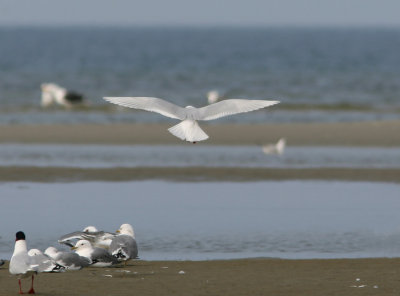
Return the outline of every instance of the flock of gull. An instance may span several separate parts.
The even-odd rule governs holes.
[[[16,233],[16,239],[13,254],[10,261],[9,268],[10,273],[18,276],[19,282],[19,293],[23,294],[21,283],[21,278],[26,278],[31,276],[31,287],[28,293],[33,295],[35,292],[33,287],[34,277],[35,274],[43,272],[62,272],[68,270],[79,270],[85,267],[106,267],[122,263],[126,264],[127,260],[134,259],[138,259],[138,249],[133,229],[130,224],[122,224],[118,230],[114,233],[102,231],[98,231],[94,226],[88,226],[82,231],[78,231],[67,234],[59,238],[58,242],[71,247],[71,252],[58,251],[55,247],[49,247],[43,252],[37,249],[31,249],[28,251],[24,232],[20,231]]]

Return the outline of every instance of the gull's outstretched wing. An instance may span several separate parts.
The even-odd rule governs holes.
[[[145,110],[151,112],[155,112],[171,118],[183,120],[186,116],[185,108],[180,107],[167,101],[158,98],[148,97],[104,97],[104,100],[119,105],[126,107]]]
[[[256,100],[234,99],[228,99],[200,108],[193,110],[193,119],[198,120],[210,120],[215,119],[226,116],[241,113],[248,112],[263,108],[277,104],[280,101]]]

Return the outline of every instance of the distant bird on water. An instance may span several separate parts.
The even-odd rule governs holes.
[[[262,149],[265,154],[275,154],[282,155],[284,152],[286,145],[286,139],[284,138],[280,138],[276,144],[267,144],[262,146]]]
[[[219,92],[215,90],[214,90],[207,92],[207,99],[209,104],[212,104],[217,102],[220,98]]]
[[[280,101],[256,100],[234,99],[225,100],[200,108],[196,108],[191,106],[181,107],[162,99],[151,97],[104,97],[105,100],[121,106],[155,112],[168,117],[181,120],[182,122],[168,129],[168,131],[178,138],[194,143],[208,139],[208,135],[201,129],[197,122],[199,120],[211,120],[230,115],[252,111],[256,110],[277,104]]]
[[[42,94],[41,99],[41,103],[42,107],[47,107],[51,105],[56,104],[64,106],[69,108],[75,105],[83,104],[84,100],[83,95],[72,91],[68,91],[68,90],[56,84],[52,83],[42,83],[41,86]]]

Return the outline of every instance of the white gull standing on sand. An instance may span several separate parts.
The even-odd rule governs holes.
[[[74,247],[70,248],[73,250],[79,255],[88,258],[91,262],[91,266],[96,267],[104,267],[111,266],[111,265],[119,263],[119,261],[106,250],[102,248],[93,247],[89,241],[87,240],[79,240]]]
[[[109,250],[109,252],[120,261],[126,261],[130,259],[134,259],[138,258],[138,249],[137,244],[135,239],[134,230],[130,224],[122,224],[117,231],[118,235],[113,238]]]
[[[41,262],[34,258],[28,254],[26,241],[25,240],[25,235],[22,231],[16,232],[16,238],[13,255],[12,255],[9,266],[9,272],[14,275],[17,275],[19,280],[19,293],[23,295],[21,284],[21,278],[25,278],[31,276],[31,287],[28,293],[31,294],[35,293],[33,286],[34,278],[34,274],[44,271],[53,271],[60,270],[59,267],[50,265],[48,270],[41,266]],[[49,261],[46,258],[45,261]]]
[[[211,120],[230,115],[252,111],[256,110],[277,104],[280,101],[256,100],[234,99],[225,100],[200,108],[196,108],[191,106],[181,107],[162,99],[150,97],[104,97],[105,100],[112,103],[126,107],[145,110],[158,113],[167,117],[181,120],[182,122],[168,129],[169,132],[180,139],[195,143],[209,138],[207,134],[201,129],[197,122],[199,120]]]
[[[45,251],[45,255],[46,255],[52,258],[55,262],[69,270],[79,270],[90,265],[91,261],[87,258],[79,255],[77,253],[69,252],[58,251],[55,247],[48,247]]]

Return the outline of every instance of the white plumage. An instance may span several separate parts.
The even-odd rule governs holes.
[[[282,155],[284,152],[286,146],[286,142],[285,138],[280,138],[276,144],[269,144],[263,145],[262,149],[265,154],[275,154]]]
[[[69,91],[67,89],[60,86],[54,83],[42,83],[41,86],[42,95],[41,98],[41,103],[42,107],[47,107],[51,105],[56,104],[69,108],[75,105],[85,103],[82,95],[75,92]]]
[[[219,92],[215,90],[214,90],[207,92],[207,99],[209,104],[212,104],[217,102],[220,98]]]
[[[202,120],[206,121],[240,113],[248,112],[263,108],[277,104],[280,101],[256,100],[234,99],[225,100],[200,108],[196,108],[191,106],[181,107],[164,100],[158,98],[148,97],[104,97],[105,100],[121,106],[155,112],[170,118],[182,120],[181,123],[170,128],[169,131],[175,136],[183,140],[194,142],[205,140],[209,137],[200,127],[196,121]]]

